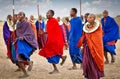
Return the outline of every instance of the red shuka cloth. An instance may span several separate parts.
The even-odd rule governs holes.
[[[40,55],[46,58],[49,58],[53,56],[58,55],[62,56],[63,52],[64,41],[63,38],[61,30],[57,20],[54,18],[50,18],[47,22],[47,26],[46,24],[47,28],[48,38],[45,46],[40,50],[39,55]]]

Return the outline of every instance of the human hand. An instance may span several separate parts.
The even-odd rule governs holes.
[[[19,37],[20,40],[24,40],[24,38],[23,37]]]

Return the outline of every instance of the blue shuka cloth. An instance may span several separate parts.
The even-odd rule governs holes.
[[[77,44],[79,40],[82,35],[82,21],[80,17],[75,17],[77,18],[73,18],[70,20],[71,28],[70,32],[69,35],[70,33],[69,37],[69,41],[70,45],[69,43],[69,49],[70,55],[72,62],[78,63],[78,64],[82,63],[82,56],[81,49],[79,48],[77,48]]]
[[[118,39],[119,37],[119,27],[113,18],[112,18],[108,16],[106,19],[106,23],[104,25],[104,18],[101,19],[102,26],[103,32],[104,30],[104,34],[103,41],[104,43],[114,41]]]
[[[21,55],[19,54],[24,55],[24,57],[28,60],[30,60],[30,58],[29,58],[32,53],[33,49],[34,50],[32,46],[28,44],[25,40],[22,41],[18,39],[17,41],[18,47],[18,55]]]
[[[36,29],[39,29],[39,27],[42,29],[43,29],[45,28],[45,24],[43,20],[42,21],[41,26],[39,26],[39,23],[37,20],[35,24],[36,24]]]
[[[50,58],[47,58],[48,62],[54,64],[58,64],[59,63],[60,57],[59,55],[56,55]]]
[[[106,22],[104,24],[104,18],[101,19],[102,27],[102,28],[104,32],[103,42],[104,44],[104,50],[107,52],[109,52],[113,54],[114,55],[116,55],[115,48],[116,48],[115,45],[108,45],[107,42],[115,41],[119,39],[119,28],[117,24],[113,18],[109,16],[106,18]]]
[[[114,55],[116,55],[115,48],[116,50],[116,46],[114,45],[109,45],[105,44],[104,46],[104,50],[107,52],[109,52],[113,54]]]
[[[12,60],[13,63],[17,63],[17,57],[15,48],[13,42],[11,42],[11,48]]]

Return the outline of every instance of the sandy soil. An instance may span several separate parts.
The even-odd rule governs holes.
[[[68,70],[72,65],[69,55],[68,50],[65,50],[64,52],[68,57],[64,65],[63,66],[57,65],[60,71],[60,73],[58,74],[51,75],[47,73],[50,72],[52,70],[52,66],[46,61],[46,59],[38,55],[38,51],[35,52],[31,57],[31,58],[34,62],[33,70],[30,72],[28,72],[30,76],[27,78],[25,79],[84,79],[84,78],[82,74],[82,69],[80,69],[73,71]],[[12,64],[10,60],[6,58],[6,47],[3,40],[2,33],[2,24],[4,23],[0,23],[0,39],[1,37],[0,44],[0,79],[18,79],[18,76],[22,75],[24,73],[20,72],[13,72],[18,68],[13,64]],[[111,64],[105,65],[105,77],[101,79],[120,79],[120,41],[118,41],[117,46],[117,51],[116,62],[113,64]],[[79,64],[78,67],[80,68]]]

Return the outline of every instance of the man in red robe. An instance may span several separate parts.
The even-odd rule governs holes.
[[[46,58],[47,58],[48,62],[52,64],[54,68],[54,70],[48,74],[54,74],[59,72],[57,68],[56,64],[58,64],[61,57],[64,61],[64,56],[62,56],[63,54],[63,48],[64,44],[63,37],[60,27],[57,20],[54,18],[53,19],[54,13],[54,11],[53,10],[49,10],[46,15],[47,19],[48,19],[46,27],[47,27],[47,32],[48,36],[46,44],[40,51],[39,54],[40,55]]]

